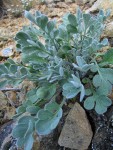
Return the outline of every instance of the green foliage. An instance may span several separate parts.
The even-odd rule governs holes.
[[[29,12],[25,11],[25,17],[29,19],[31,23],[29,26],[25,27],[19,32],[16,35],[15,39],[17,43],[17,49],[21,54],[21,63],[15,62],[9,58],[4,64],[0,64],[0,77],[3,79],[0,84],[0,89],[7,84],[12,85],[16,85],[27,79],[28,80],[33,82],[37,86],[26,93],[26,99],[21,106],[17,109],[17,113],[13,118],[17,118],[17,124],[13,131],[13,135],[17,140],[17,145],[27,150],[31,149],[33,142],[33,136],[36,131],[38,135],[45,135],[50,133],[58,124],[62,116],[62,107],[65,102],[69,99],[73,99],[77,96],[80,100],[80,102],[84,103],[84,107],[89,110],[94,109],[97,113],[102,114],[106,112],[108,107],[111,105],[111,100],[107,97],[111,93],[113,81],[113,69],[109,67],[113,62],[112,53],[113,55],[113,49],[111,49],[106,53],[100,53],[101,48],[109,44],[107,39],[101,40],[101,35],[104,28],[104,21],[110,12],[105,13],[101,10],[97,16],[95,16],[88,14],[83,14],[79,8],[76,15],[71,14],[67,14],[63,19],[63,23],[57,26],[55,20],[49,20],[48,17],[38,11],[33,15]],[[61,95],[61,99],[59,102],[56,96]]]
[[[37,113],[37,117],[38,119],[36,123],[36,130],[39,135],[44,135],[48,134],[58,125],[59,121],[62,116],[62,110],[60,106],[55,102],[50,102],[50,103],[45,105],[44,109],[42,109]]]
[[[74,78],[70,79],[72,78],[69,79],[69,83],[65,83],[63,86],[63,95],[68,99],[73,98],[80,92],[81,92],[80,97],[80,101],[82,101],[85,95],[85,91],[84,87],[81,82],[79,78],[78,78],[74,75],[71,76]]]
[[[103,59],[101,63],[99,64],[102,65],[106,65],[113,64],[113,49],[109,49],[111,50],[107,51],[103,57]]]
[[[94,92],[94,95],[87,98],[86,99],[84,103],[84,107],[89,110],[93,109],[95,106],[95,111],[99,114],[105,113],[107,111],[107,107],[111,105],[112,104],[110,99],[105,95],[103,93],[101,96],[101,92],[100,94],[97,90],[95,94]]]

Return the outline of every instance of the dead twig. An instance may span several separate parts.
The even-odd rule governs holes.
[[[3,88],[5,89],[0,89],[0,91],[6,92],[7,91],[11,91],[20,92],[22,90],[18,88]]]

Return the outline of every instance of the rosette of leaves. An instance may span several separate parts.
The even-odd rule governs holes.
[[[101,48],[109,44],[107,39],[101,39],[101,35],[105,25],[104,24],[105,19],[109,16],[109,10],[105,13],[101,10],[98,15],[94,16],[90,14],[84,14],[79,8],[76,15],[69,13],[63,18],[63,22],[59,26],[55,20],[51,20],[45,15],[38,11],[36,11],[34,15],[27,11],[25,13],[25,17],[30,20],[30,25],[25,27],[20,31],[16,34],[15,38],[17,45],[17,50],[21,56],[21,63],[15,62],[9,58],[4,64],[0,64],[0,77],[3,79],[0,83],[0,89],[6,85],[16,85],[20,83],[25,80],[28,80],[34,82],[35,88],[30,90],[27,92],[25,100],[21,106],[17,110],[17,114],[13,117],[17,119],[17,124],[13,131],[13,135],[17,140],[17,145],[20,147],[24,147],[25,150],[29,150],[33,147],[34,134],[43,135],[49,134],[52,130],[56,128],[62,116],[62,107],[65,102],[70,99],[79,98],[81,103],[84,103],[84,107],[89,110],[94,109],[97,113],[102,114],[107,111],[107,108],[111,105],[111,101],[108,96],[112,90],[113,78],[112,80],[113,73],[113,69],[109,67],[113,64],[113,49],[108,50],[106,53],[102,52],[100,53]],[[57,97],[60,93],[62,99],[58,101]]]

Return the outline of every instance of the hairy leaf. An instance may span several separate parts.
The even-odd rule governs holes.
[[[84,103],[84,107],[89,110],[93,109],[94,107],[95,109],[95,110],[98,114],[102,114],[106,112],[107,111],[107,107],[111,105],[112,104],[110,99],[106,96],[105,95],[101,95],[98,93],[96,93],[92,96],[87,98]]]
[[[113,78],[113,69],[107,68],[101,68],[99,71],[100,74],[99,75],[95,75],[93,79],[93,83],[96,88],[98,87],[98,90],[102,93],[106,95],[107,93],[107,95],[110,94],[111,90],[112,90]]]
[[[82,101],[84,97],[85,93],[85,91],[84,87],[80,81],[79,78],[75,77],[77,76],[72,75],[73,79],[70,79],[69,82],[64,84],[63,87],[63,96],[64,96],[68,99],[73,98],[80,92],[81,92],[80,97],[80,101]]]
[[[77,21],[75,15],[71,14],[69,14],[68,17],[68,19],[71,25],[76,27],[77,25]]]
[[[36,123],[36,129],[38,134],[41,135],[46,135],[50,133],[55,127],[56,129],[57,124],[58,126],[59,121],[62,116],[62,109],[60,108],[55,115],[50,115],[52,116],[49,115],[50,116],[49,119],[47,114],[47,116],[45,116],[44,120],[40,120],[40,118]],[[46,113],[44,114],[46,115]]]

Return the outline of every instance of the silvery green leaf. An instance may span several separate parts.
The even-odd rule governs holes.
[[[29,119],[28,126],[27,130],[24,136],[25,138],[29,138],[27,137],[33,133],[33,127],[34,125],[32,121],[30,120]]]
[[[84,107],[88,110],[90,110],[94,108],[95,102],[93,96],[86,98],[84,102]]]
[[[95,111],[99,114],[102,114],[106,112],[108,107],[109,106],[113,103],[111,101],[107,96],[103,95],[98,94],[100,93],[96,93],[92,96],[87,98],[84,103],[84,107],[89,110],[93,109],[93,107],[95,107]]]
[[[8,58],[7,61],[11,64],[15,64],[15,63],[12,59]]]
[[[20,70],[19,70],[22,76],[27,75],[27,69],[25,67],[21,67]]]
[[[46,49],[44,45],[39,41],[37,41],[37,45],[39,46],[41,50],[46,51]]]
[[[64,15],[62,18],[63,24],[64,25],[65,25],[69,24],[68,15],[71,13],[67,13],[65,14]],[[60,27],[62,25],[61,23]],[[63,27],[64,27],[64,26],[63,26]]]
[[[37,93],[36,91],[37,99],[49,99],[55,94],[56,90],[56,85],[55,84],[51,85],[53,84],[48,85],[50,84],[46,85],[47,86],[43,87],[38,88]]]
[[[39,27],[44,30],[46,26],[48,21],[48,17],[42,14],[43,15],[41,15],[37,17],[36,18],[36,22]]]
[[[72,75],[73,79],[76,83],[81,84],[81,83],[80,79],[73,74]]]
[[[33,105],[33,102],[27,99],[27,95],[26,97],[26,101],[23,102],[23,105],[25,108],[29,106]],[[28,93],[27,92],[27,94],[28,94]]]
[[[25,138],[24,150],[31,150],[33,146],[34,139],[31,133],[30,135]]]
[[[51,76],[52,78],[53,72],[49,72],[51,73],[47,76],[47,80],[50,80]]]
[[[34,117],[29,115],[27,115],[23,116],[25,115],[21,116],[21,119],[20,117],[18,121],[18,125],[21,124],[27,124],[27,128],[29,124],[29,122],[31,126],[31,123],[30,122],[34,123],[35,121]],[[32,125],[33,125],[33,124],[32,123]]]
[[[26,112],[26,107],[22,106],[19,106],[16,110],[17,113],[20,114],[18,113],[22,113]]]
[[[93,64],[87,64],[83,65],[84,66],[80,69],[85,72],[86,72],[90,69],[92,68]]]
[[[80,103],[82,101],[85,95],[85,90],[83,85],[81,85],[81,89],[80,98]]]
[[[71,25],[76,27],[77,25],[77,23],[76,16],[72,14],[69,14],[68,17],[68,19]]]
[[[58,124],[62,116],[62,109],[60,108],[58,112],[57,110],[57,113],[52,116],[52,117],[48,119],[48,116],[47,119],[43,120],[37,120],[35,127],[38,134],[41,135],[46,135],[50,133],[55,127],[56,129],[56,127]]]
[[[107,97],[106,98],[104,95],[99,97],[100,99],[99,101],[99,99],[96,101],[95,110],[98,114],[101,114],[106,112],[107,111],[107,107],[111,105],[112,104],[111,100]]]
[[[51,78],[49,82],[52,83],[59,80],[60,76],[55,76],[51,77]]]
[[[55,129],[57,126],[62,116],[62,112],[63,114],[62,109],[61,107],[58,112],[57,110],[57,112],[56,115],[53,121],[52,122],[51,126],[51,130]]]
[[[53,21],[49,21],[47,24],[47,30],[49,34],[53,29],[54,29],[55,25]]]
[[[40,109],[40,107],[36,106],[28,106],[26,109],[27,113],[28,111],[29,113],[35,115],[33,114],[37,114],[37,113]]]
[[[19,68],[15,65],[10,65],[10,68],[9,69],[11,73],[15,74],[17,72],[17,68]]]
[[[24,137],[25,134],[28,128],[28,124],[24,123],[19,123],[21,124],[16,125],[16,127],[14,128],[12,133],[13,137],[18,138]]]
[[[22,61],[25,63],[30,63],[41,64],[46,62],[48,61],[43,58],[38,56],[37,53],[33,53],[29,55],[22,54]]]
[[[91,15],[89,14],[83,14],[84,23],[86,28],[91,24],[89,24],[90,22]]]
[[[56,64],[58,64],[59,63],[59,59],[56,55],[54,58]]]
[[[60,105],[58,104],[54,101],[52,102],[50,102],[45,105],[44,110],[46,110],[54,114],[55,113],[60,109]]]
[[[77,28],[76,27],[71,25],[72,24],[68,24],[67,27],[67,31],[70,33],[77,33]]]
[[[4,81],[0,81],[0,89],[4,88],[8,83],[8,81],[6,80],[2,80]]]
[[[33,121],[32,123],[29,119],[29,122],[26,122],[26,120],[23,121],[27,123],[21,123],[21,122],[16,125],[17,126],[13,129],[13,133],[12,133],[15,138],[17,138],[18,143],[17,141],[17,143],[19,147],[25,146],[24,147],[24,149],[27,150],[31,150],[33,144],[33,140],[34,141],[32,136],[33,130]],[[30,140],[32,141],[29,141]]]
[[[76,69],[80,71],[81,71],[81,67],[78,66],[74,63],[71,64],[74,66],[75,70]]]
[[[82,18],[83,15],[81,9],[79,7],[77,10],[77,22],[79,22]]]
[[[113,69],[107,68],[100,68],[99,70],[100,74],[99,75],[95,75],[93,81],[94,86],[96,87],[99,86],[97,87],[101,90],[99,91],[104,91],[103,95],[106,94],[110,94],[110,93],[112,89],[111,90],[111,85],[113,82]],[[103,89],[105,90],[102,90]]]
[[[55,29],[53,33],[54,34],[54,38],[56,38],[59,34],[59,30],[57,29]]]
[[[64,76],[64,72],[63,67],[60,67],[59,69],[59,73],[61,77]]]
[[[76,59],[78,66],[82,67],[85,63],[86,65],[85,59],[84,61],[83,57],[79,56],[76,56]]]
[[[8,70],[9,73],[9,69],[12,64],[10,64],[7,60],[4,64],[4,65]],[[14,64],[13,63],[13,65],[14,65]],[[17,64],[16,63],[16,65],[17,65]],[[1,70],[1,72],[2,72],[2,71]]]
[[[101,84],[101,80],[99,75],[95,75],[93,79],[93,84],[95,87],[99,87]]]
[[[63,41],[64,38],[64,40],[68,40],[68,31],[67,33],[66,29],[59,28],[59,39],[60,37]]]
[[[56,84],[51,84],[46,87],[48,95],[47,94],[46,98],[49,99],[54,96],[54,95],[56,92]]]
[[[28,39],[27,41],[30,45],[37,46],[37,44],[33,41]]]
[[[8,80],[12,79],[10,80],[15,79],[15,76],[14,75],[6,74],[2,74],[1,77],[4,78],[8,79]]]
[[[28,11],[25,11],[24,16],[28,19],[33,23],[36,24],[34,16]]]
[[[22,138],[17,138],[17,140],[16,145],[20,148],[24,146],[25,139],[23,138],[25,137],[20,137]]]
[[[3,73],[8,74],[8,70],[6,66],[4,64],[0,64],[0,71]]]
[[[45,88],[46,87],[42,87],[38,88],[38,89],[36,93],[37,100],[38,99],[42,99],[46,97],[45,96],[47,92]]]
[[[18,43],[25,46],[26,44],[26,46],[30,44],[26,41],[29,39],[30,40],[31,39],[29,35],[26,33],[22,31],[18,32],[16,35],[17,40],[18,38]]]
[[[37,116],[38,119],[41,120],[51,119],[53,116],[53,114],[47,110],[42,109],[38,111]]]
[[[45,58],[49,56],[47,53],[43,52],[39,52],[38,55],[40,57]]]
[[[89,69],[93,72],[97,72],[98,70],[97,71],[97,66],[94,64],[95,65],[91,65],[93,66]]]
[[[68,99],[74,98],[80,91],[80,88],[76,88],[72,83],[65,83],[63,86],[63,96],[64,96]]]
[[[41,16],[41,12],[39,11],[35,11],[35,17]]]
[[[81,86],[81,84],[74,81],[70,81],[70,83],[72,83],[76,88],[80,88]]]
[[[23,48],[22,47],[22,52],[25,54],[30,55],[35,52],[39,52],[42,51],[39,46],[27,46]]]
[[[28,91],[26,97],[27,99],[33,103],[35,103],[38,99],[37,94],[36,96],[36,91],[38,90],[35,89],[31,89],[33,90]]]
[[[44,29],[46,26],[48,21],[48,17],[44,15],[41,15],[41,24],[42,26],[40,27]]]
[[[51,132],[50,125],[51,127],[51,123],[50,120],[46,119],[48,120],[39,120],[36,122],[36,126],[35,127],[38,134],[39,135],[46,135],[50,133]]]
[[[101,86],[97,88],[99,89],[97,90],[99,94],[100,93],[104,95],[109,95],[112,91],[112,84],[111,83],[106,81],[102,81]]]
[[[81,92],[80,97],[81,102],[85,94],[85,91],[83,86],[79,78],[72,74],[73,79],[71,79],[70,78],[69,83],[65,83],[63,86],[63,96],[64,96],[68,99],[73,98],[80,92]]]

